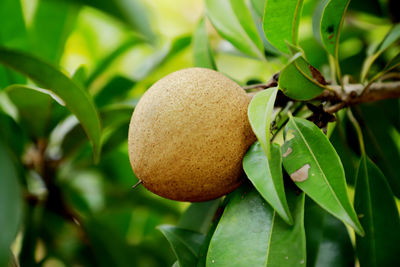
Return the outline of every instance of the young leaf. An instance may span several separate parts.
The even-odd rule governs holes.
[[[32,46],[31,47],[34,54],[55,64],[58,64],[64,49],[65,43],[75,24],[79,9],[78,6],[67,1],[62,1],[58,2],[54,1],[39,1],[36,9],[31,26],[29,29],[29,35]]]
[[[276,211],[286,223],[293,224],[293,220],[290,212],[288,206],[285,194],[282,172],[282,157],[279,145],[275,144],[271,145],[271,152],[268,159],[259,142],[252,145],[246,154],[243,160],[243,167],[246,174],[257,190],[263,197]]]
[[[3,139],[0,139],[0,168],[1,172],[0,187],[0,208],[1,212],[0,221],[0,228],[3,229],[0,240],[0,266],[7,266],[9,255],[9,248],[16,235],[20,225],[21,215],[22,217],[21,195],[18,180],[17,173],[15,169],[6,145],[3,141]]]
[[[95,107],[92,99],[86,91],[80,87],[63,73],[54,67],[30,55],[18,51],[0,47],[0,62],[5,65],[10,67],[26,75],[36,82],[40,85],[52,91],[63,100],[70,111],[75,114],[79,121],[80,121],[93,145],[95,160],[97,160],[100,154],[100,141],[101,133],[99,116]]]
[[[210,0],[205,0],[207,13],[206,13],[211,22],[219,33],[227,40],[244,53],[257,58],[262,59],[264,58],[263,52],[263,45],[258,33],[250,12],[247,7],[244,0],[233,1],[229,0],[222,0],[218,1]]]
[[[399,264],[398,253],[398,243],[400,239],[400,225],[399,214],[394,199],[393,195],[386,181],[384,176],[377,166],[365,156],[361,158],[356,182],[354,203],[356,211],[360,214],[360,221],[366,232],[364,237],[356,236],[356,249],[361,266],[395,266]]]
[[[322,13],[317,15],[312,18],[316,19],[320,18],[322,20],[314,22],[319,25],[319,33],[321,37],[322,44],[329,53],[336,58],[338,58],[338,51],[340,36],[341,29],[346,11],[349,4],[351,0],[329,0],[323,2],[326,3],[323,8],[317,9]]]
[[[310,197],[326,210],[355,229],[361,236],[364,233],[356,214],[351,204],[348,196],[343,167],[341,162],[337,154],[327,138],[317,126],[311,122],[300,118],[291,118],[285,128],[285,142],[282,147],[283,157],[283,165],[293,181]]]
[[[311,267],[315,266],[322,267],[349,266],[354,266],[355,260],[355,255],[348,231],[343,223],[328,213],[309,198],[306,198],[305,205],[305,217],[304,221],[306,233],[307,247],[307,266]]]
[[[272,88],[270,89],[261,91],[254,96],[251,101],[248,108],[248,115],[250,124],[266,155],[269,157],[270,151],[270,127],[272,118],[272,114],[277,93],[278,89],[276,88]]]
[[[194,66],[199,67],[208,68],[216,70],[217,69],[211,49],[208,39],[208,37],[206,29],[205,18],[202,18],[199,23],[194,33],[193,40],[193,46]]]
[[[394,43],[398,40],[400,39],[400,23],[398,23],[389,31],[385,37],[372,53],[371,55],[367,57],[363,65],[362,71],[361,74],[361,80],[364,81],[367,77],[370,68],[377,58],[384,52]],[[387,67],[384,68],[387,69]]]
[[[205,239],[205,235],[195,232],[168,225],[162,225],[157,228],[164,234],[164,235],[168,240],[178,260],[179,266],[184,267],[192,267],[196,265],[201,247]]]
[[[220,199],[213,200],[204,202],[193,203],[190,205],[182,216],[178,224],[178,227],[184,229],[195,231],[200,233],[207,234],[209,228],[221,201]]]
[[[288,193],[289,204],[294,215],[294,225],[290,226],[276,215],[272,209],[255,190],[244,186],[233,193],[232,198],[225,210],[210,243],[207,258],[207,266],[304,266],[305,260],[305,240],[303,220],[304,194],[298,195],[293,191]]]
[[[269,42],[282,52],[286,53],[290,52],[285,42],[291,43],[289,44],[297,45],[299,23],[301,15],[303,4],[303,0],[289,0],[281,1],[267,0],[265,4],[264,14],[263,21],[263,26],[266,37]]]
[[[281,70],[279,78],[279,88],[289,97],[298,100],[309,100],[321,94],[325,86],[319,82],[315,77],[320,76],[314,73],[320,73],[303,58],[298,54],[292,58],[292,60]]]

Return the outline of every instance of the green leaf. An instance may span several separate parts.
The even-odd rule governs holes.
[[[220,199],[216,199],[209,201],[203,202],[193,203],[189,206],[182,216],[178,224],[179,228],[190,230],[201,233],[207,234],[209,228],[221,201]]]
[[[22,215],[22,205],[20,188],[18,182],[18,177],[6,145],[2,139],[0,139],[0,168],[1,172],[0,187],[0,208],[1,212],[0,221],[0,228],[3,229],[0,238],[0,266],[7,266],[10,246],[16,235],[19,228]]]
[[[288,195],[289,204],[294,215],[294,225],[290,226],[276,215],[274,211],[255,190],[247,187],[242,187],[233,193],[232,198],[225,209],[221,219],[213,236],[209,248],[207,258],[207,266],[304,266],[305,260],[305,238],[303,221],[304,201],[304,194],[298,196],[293,190],[289,190]]]
[[[189,230],[181,229],[177,227],[166,225],[162,225],[157,227],[164,235],[168,240],[179,262],[179,266],[184,267],[191,267],[196,266],[201,246],[205,239],[205,235],[195,232]]]
[[[400,176],[398,175],[400,172],[400,152],[396,145],[397,140],[392,136],[391,131],[395,131],[393,120],[391,120],[387,110],[383,109],[380,103],[372,103],[370,104],[366,104],[360,105],[358,109],[355,110],[365,134],[364,135],[366,151],[371,158],[379,167],[383,172],[390,186],[393,193],[398,197],[400,197]],[[385,106],[389,107],[392,106],[388,101],[385,101]],[[396,111],[395,109],[390,109],[389,114]]]
[[[364,62],[361,74],[361,80],[364,81],[367,77],[369,71],[372,65],[380,55],[384,52],[393,44],[398,40],[400,39],[400,23],[394,25],[391,30],[387,33],[385,37],[377,47],[373,50],[372,54],[367,57]],[[392,61],[399,63],[398,62],[400,61],[400,57],[398,54]],[[392,69],[391,66],[397,64],[392,64],[390,63],[384,68],[387,69]]]
[[[0,139],[4,140],[4,144],[5,142],[13,153],[14,157],[18,158],[22,156],[26,139],[26,137],[20,126],[16,123],[14,119],[7,114],[0,110]]]
[[[0,45],[21,49],[26,49],[28,42],[28,38],[24,20],[22,8],[21,1],[9,0],[2,0],[0,3],[0,23],[1,27],[0,36]],[[14,83],[25,83],[26,79],[20,75],[10,70],[0,66],[0,89]]]
[[[306,198],[305,207],[305,225],[307,245],[307,266],[329,267],[342,266],[354,266],[355,255],[348,231],[343,223],[325,211],[309,198]]]
[[[272,119],[272,114],[277,93],[278,89],[276,88],[272,88],[270,89],[261,91],[254,96],[251,101],[248,108],[248,115],[250,124],[266,155],[270,158],[270,127]]]
[[[13,68],[29,77],[40,85],[52,91],[64,101],[67,107],[78,119],[84,128],[93,146],[95,161],[100,157],[100,141],[101,133],[99,116],[91,98],[88,93],[66,75],[54,67],[30,55],[18,51],[0,47],[0,62],[9,67]]]
[[[209,42],[205,22],[205,18],[202,18],[196,28],[193,38],[193,46],[194,66],[199,67],[208,68],[216,70],[217,69],[212,52]]]
[[[31,27],[29,29],[29,35],[31,42],[31,50],[34,54],[55,64],[59,64],[58,63],[64,50],[64,47],[68,37],[72,31],[78,15],[79,7],[68,2],[59,2],[47,0],[43,0],[38,2],[38,3]]]
[[[266,37],[269,42],[282,52],[286,53],[290,52],[286,44],[286,42],[297,46],[298,37],[298,33],[299,23],[302,11],[303,4],[303,0],[287,0],[281,1],[271,0],[267,0],[265,4],[265,9],[263,20],[263,26]]]
[[[133,37],[127,39],[127,40],[123,42],[107,55],[102,59],[100,60],[93,71],[94,72],[91,72],[86,81],[86,87],[88,87],[100,76],[108,69],[113,62],[123,54],[136,45],[144,41],[141,38],[137,36],[133,36]]]
[[[322,13],[319,15],[315,15],[312,19],[316,19],[320,18],[322,20],[314,22],[317,24],[319,23],[319,32],[323,46],[330,54],[336,58],[338,58],[338,50],[341,30],[347,8],[351,0],[330,0],[328,1],[323,1],[325,5],[321,8],[317,10]]]
[[[398,242],[400,239],[400,225],[399,214],[391,191],[383,174],[373,162],[364,156],[361,159],[358,171],[355,189],[355,196],[354,203],[356,211],[359,213],[360,221],[364,228],[366,233],[364,237],[356,236],[356,248],[359,261],[361,266],[396,266],[398,263]]]
[[[271,152],[268,159],[259,142],[252,145],[246,154],[243,160],[243,167],[249,180],[250,180],[258,191],[269,204],[273,207],[286,223],[293,224],[293,220],[291,215],[289,209],[286,199],[283,181],[282,170],[282,157],[279,145],[275,144],[271,145]]]
[[[91,0],[72,0],[75,2],[81,4],[90,6],[100,10],[129,25],[133,28],[133,30],[139,33],[144,37],[150,42],[156,42],[156,37],[151,27],[150,20],[148,16],[148,12],[145,5],[143,5],[143,1],[139,0],[99,0],[95,1]]]
[[[231,0],[222,0],[218,1],[210,0],[206,0],[206,13],[211,22],[222,37],[229,41],[237,48],[244,53],[257,58],[262,59],[264,58],[263,51],[263,44],[258,34],[257,29],[253,21],[252,16],[244,0],[233,1]]]
[[[97,107],[102,107],[113,102],[121,101],[126,98],[130,90],[137,83],[130,79],[123,76],[117,75],[110,80],[94,97],[95,102]]]
[[[52,102],[52,98],[48,95],[43,93],[36,90],[36,88],[20,85],[12,85],[6,89],[7,94],[10,99],[15,105],[17,107],[20,121],[20,125],[34,138],[43,138],[47,132],[46,129],[49,122]]]
[[[291,118],[285,128],[285,142],[282,147],[283,157],[283,165],[293,181],[310,197],[322,207],[333,215],[354,228],[358,234],[363,235],[363,229],[359,222],[356,214],[350,202],[348,195],[343,167],[339,157],[327,138],[317,126],[311,122],[300,118]]]
[[[300,54],[296,54],[288,64],[281,70],[278,83],[280,88],[284,93],[284,94],[293,99],[300,100],[309,100],[317,96],[323,92],[324,86],[314,78],[313,73],[319,73],[316,69],[309,64]]]

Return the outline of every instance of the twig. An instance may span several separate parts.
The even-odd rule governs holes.
[[[272,87],[276,87],[278,85],[279,73],[279,72],[275,74],[274,74],[271,78],[267,83],[255,84],[243,87],[244,90],[259,89],[267,89]]]
[[[139,180],[136,184],[132,186],[132,189],[134,189],[138,186],[144,182],[141,180]]]

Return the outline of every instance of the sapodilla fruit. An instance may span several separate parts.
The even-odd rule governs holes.
[[[201,68],[189,68],[174,72],[156,82],[141,98],[133,113],[129,129],[129,138],[128,142],[130,162],[134,173],[142,182],[143,186],[152,192],[168,199],[193,202],[211,200],[231,192],[239,186],[243,177],[242,160],[248,148],[255,140],[247,115],[247,111],[250,99],[240,86],[225,76],[213,70]]]

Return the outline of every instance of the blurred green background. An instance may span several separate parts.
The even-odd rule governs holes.
[[[0,135],[11,148],[8,156],[0,155],[4,164],[16,170],[2,169],[19,177],[20,187],[0,181],[0,187],[17,189],[5,193],[0,200],[6,203],[14,217],[2,217],[0,228],[12,225],[17,234],[12,244],[12,252],[23,266],[170,266],[176,261],[167,241],[155,227],[161,224],[176,224],[188,204],[162,199],[141,187],[130,189],[138,181],[130,169],[127,147],[127,134],[130,116],[136,103],[145,90],[160,78],[176,70],[194,66],[192,37],[200,20],[204,15],[205,8],[203,0],[127,0],[101,1],[79,0],[70,1],[54,0],[0,0],[0,45],[26,51],[45,61],[61,68],[92,95],[101,115],[104,131],[102,152],[99,163],[94,164],[91,146],[81,127],[66,109],[50,98],[37,93],[23,92],[7,87],[12,84],[34,84],[14,71],[0,67]],[[345,22],[340,53],[343,72],[358,77],[369,45],[381,40],[391,25],[383,15],[387,11],[373,5],[379,1],[368,1],[354,0],[350,7],[349,19]],[[266,59],[260,60],[246,56],[218,35],[207,19],[206,27],[218,70],[243,85],[258,82],[265,82],[285,64],[287,58],[275,54],[273,48],[265,49]],[[305,4],[300,29],[300,43],[310,63],[329,77],[328,58],[313,36],[311,20],[316,1],[307,0]],[[378,69],[399,50],[392,49],[386,52],[374,67]]]

